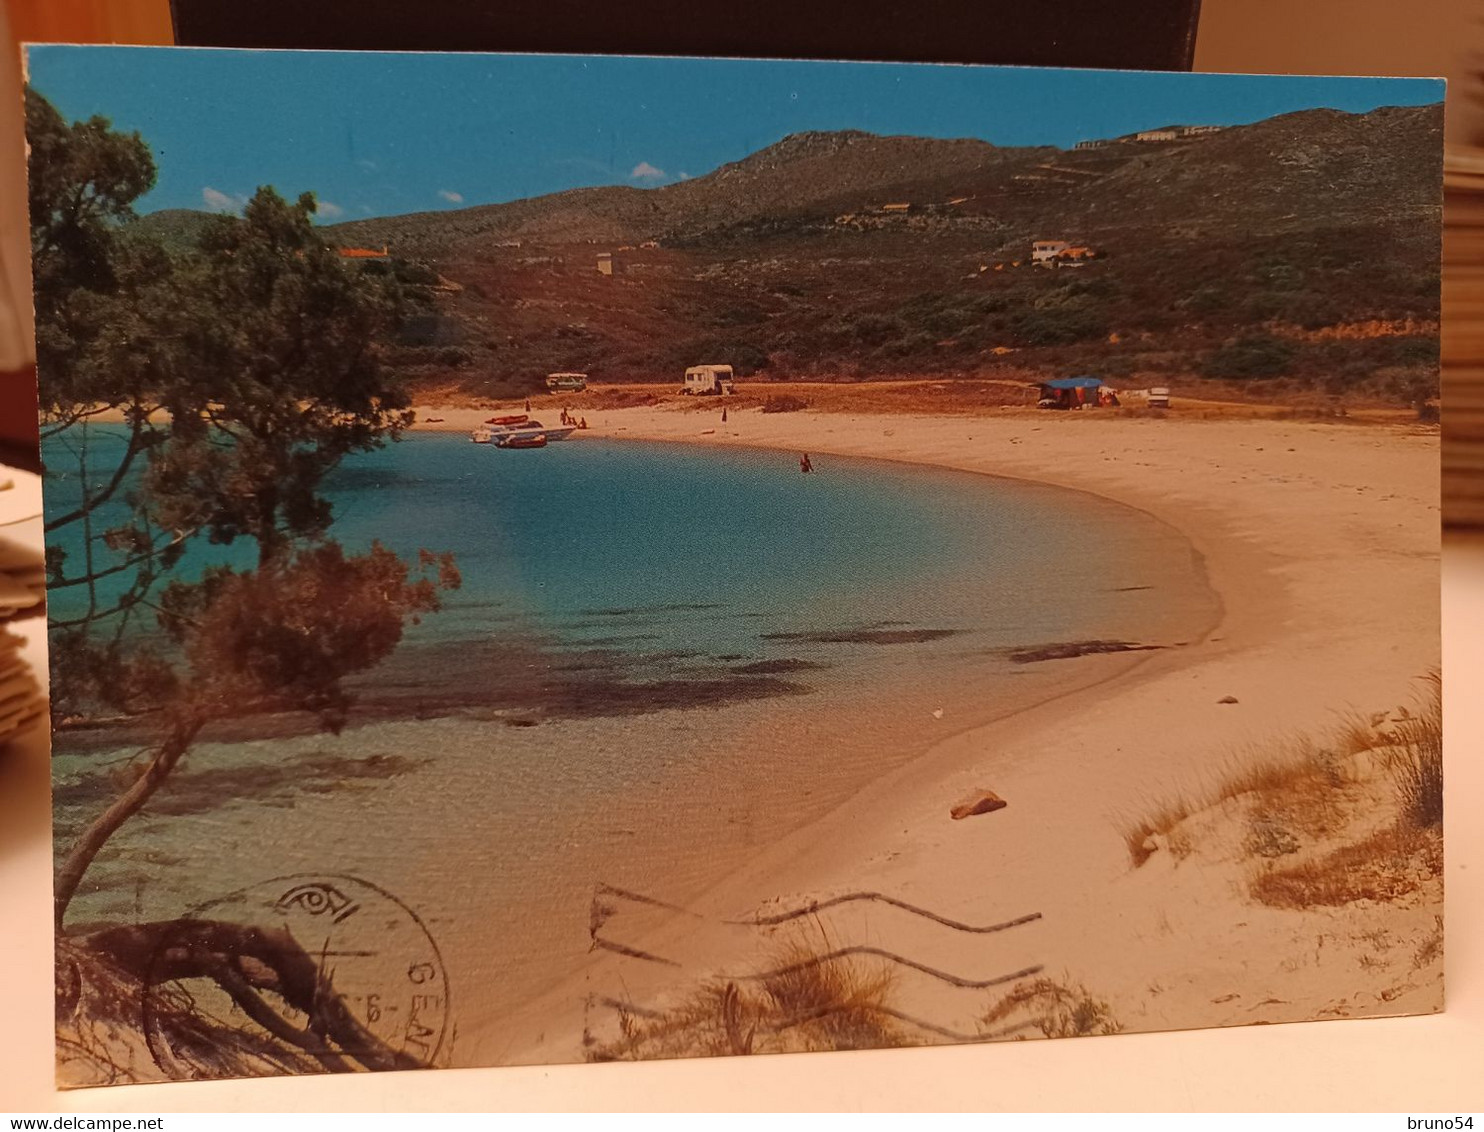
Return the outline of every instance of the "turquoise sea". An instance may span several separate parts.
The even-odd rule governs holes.
[[[818,457],[814,475],[800,475],[794,453],[580,439],[535,451],[500,451],[453,434],[421,433],[345,463],[328,481],[336,537],[354,550],[378,540],[409,557],[420,548],[454,552],[464,583],[441,611],[410,630],[391,678],[440,692],[485,675],[500,653],[582,654],[635,672],[757,666],[782,659],[834,664],[867,658],[887,644],[988,649],[1099,637],[1143,636],[1185,582],[1179,561],[1159,552],[1173,534],[1144,517],[1083,496],[1030,484],[873,461]],[[212,560],[252,566],[253,548],[196,544],[176,572],[188,578]],[[77,477],[64,475],[48,483],[48,512],[55,515],[75,505]],[[118,430],[94,428],[93,480],[105,479]],[[53,617],[66,618],[82,608],[81,589],[52,591]],[[48,464],[62,472],[73,462],[51,450]],[[62,543],[73,564],[79,547]]]
[[[451,434],[421,433],[345,464],[330,480],[336,537],[354,549],[377,539],[407,556],[422,548],[455,553],[465,582],[441,611],[410,630],[394,659],[358,682],[363,711],[342,734],[234,729],[206,736],[152,802],[106,847],[73,907],[76,923],[174,917],[271,877],[310,873],[357,876],[391,891],[419,914],[442,946],[457,1006],[471,1031],[560,983],[585,962],[593,885],[608,882],[682,904],[782,837],[959,731],[1126,670],[1148,652],[1040,661],[1016,658],[1022,648],[1097,639],[1176,647],[1209,626],[1216,610],[1197,557],[1181,534],[1140,512],[1080,493],[993,477],[814,454],[815,475],[800,475],[796,453],[579,439],[531,451],[499,451]],[[132,746],[63,731],[53,755],[58,851],[116,792]],[[246,549],[199,547],[180,566],[191,572]],[[49,510],[65,509],[76,480],[49,484]],[[456,1063],[500,1061],[499,1050],[467,1048]],[[65,617],[71,597],[59,590],[51,614]]]

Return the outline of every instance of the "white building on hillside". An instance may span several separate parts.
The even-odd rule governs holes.
[[[1045,263],[1053,261],[1071,246],[1070,241],[1060,240],[1037,240],[1033,242],[1032,263]]]

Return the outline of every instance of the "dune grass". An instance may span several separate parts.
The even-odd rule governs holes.
[[[1354,755],[1374,748],[1378,742],[1378,730],[1388,713],[1377,713],[1367,716],[1357,711],[1351,711],[1341,715],[1341,721],[1334,733],[1334,742],[1339,752],[1344,755]]]
[[[1440,673],[1430,672],[1414,709],[1403,709],[1387,731],[1369,727],[1375,738],[1372,745],[1391,784],[1397,820],[1364,838],[1326,854],[1285,867],[1262,870],[1250,881],[1249,892],[1258,902],[1277,907],[1300,908],[1343,905],[1361,900],[1389,902],[1401,899],[1441,874],[1443,863],[1442,726]]]
[[[1288,908],[1335,907],[1359,901],[1393,902],[1417,890],[1442,870],[1442,840],[1436,830],[1417,829],[1406,823],[1396,823],[1331,853],[1286,867],[1261,870],[1249,883],[1249,894],[1260,903],[1273,907]]]
[[[894,975],[883,965],[850,957],[822,959],[830,948],[800,937],[772,951],[759,978],[707,981],[671,1008],[657,1013],[617,1010],[619,1034],[613,1041],[589,1043],[588,1060],[599,1061],[811,1051],[857,1050],[913,1044],[889,1011]]]
[[[891,1002],[897,989],[894,970],[882,963],[861,961],[855,957],[827,958],[828,944],[801,936],[771,952],[757,977],[709,980],[666,1009],[657,1011],[604,1003],[616,1012],[618,1035],[606,1041],[587,1036],[587,1060],[601,1061],[884,1048],[920,1044],[936,1026],[901,1011]],[[1071,980],[1040,977],[1017,983],[1010,991],[991,1001],[968,1035],[936,1030],[950,1040],[971,1041],[1033,1036],[1035,1031],[1048,1038],[1117,1033],[1122,1029],[1108,1004]]]
[[[1141,867],[1156,851],[1156,837],[1167,837],[1172,830],[1202,806],[1198,799],[1184,795],[1172,795],[1156,802],[1139,817],[1128,819],[1121,823],[1121,833],[1133,867]]]
[[[1117,1034],[1123,1027],[1115,1020],[1108,1002],[1096,999],[1080,984],[1042,977],[1016,985],[979,1019],[986,1034],[1005,1029],[1019,1019],[1030,1017],[1044,1037],[1051,1038]]]
[[[1384,764],[1392,779],[1402,811],[1403,820],[1416,829],[1440,829],[1443,822],[1442,713],[1440,672],[1434,671],[1428,675],[1426,688],[1415,713],[1410,713],[1396,724],[1383,751]]]
[[[1334,819],[1333,789],[1343,780],[1330,753],[1301,737],[1279,755],[1257,752],[1231,759],[1214,780],[1203,789],[1169,795],[1151,804],[1141,816],[1121,822],[1121,833],[1133,867],[1140,867],[1156,852],[1160,839],[1177,859],[1187,856],[1193,847],[1177,827],[1193,814],[1222,802],[1247,795],[1254,799],[1254,814],[1262,824],[1296,824],[1317,833],[1328,827]]]
[[[1354,801],[1352,788],[1360,781],[1353,758],[1372,751],[1389,776],[1401,821],[1414,830],[1437,830],[1442,825],[1442,731],[1440,674],[1428,673],[1414,708],[1401,708],[1388,726],[1385,721],[1390,713],[1347,713],[1323,743],[1305,735],[1294,738],[1277,751],[1257,749],[1235,756],[1205,789],[1176,793],[1152,801],[1140,815],[1120,821],[1120,830],[1133,868],[1143,865],[1163,843],[1177,858],[1187,854],[1174,851],[1190,845],[1179,828],[1194,813],[1232,799],[1247,799],[1251,828],[1247,842],[1249,853],[1272,858],[1297,850],[1296,833],[1318,841],[1343,829]],[[1383,840],[1367,839],[1373,849],[1381,849]]]
[[[1444,941],[1444,921],[1442,915],[1434,915],[1434,929],[1418,944],[1413,956],[1412,967],[1414,971],[1423,969],[1442,957]]]
[[[1212,801],[1219,801],[1247,794],[1266,796],[1290,791],[1296,784],[1310,781],[1330,787],[1342,785],[1346,777],[1335,749],[1340,745],[1338,739],[1327,745],[1316,744],[1309,736],[1298,736],[1289,740],[1278,754],[1256,749],[1233,759],[1224,767],[1212,794]]]

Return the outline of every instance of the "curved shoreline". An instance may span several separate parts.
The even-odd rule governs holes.
[[[1148,654],[1091,690],[1026,708],[954,735],[733,872],[691,907],[702,914],[736,916],[770,901],[804,900],[851,889],[880,889],[972,923],[1041,911],[1043,918],[995,960],[1005,967],[1025,958],[1077,977],[1113,1002],[1128,1029],[1174,1028],[1237,1021],[1211,1006],[1211,981],[1262,984],[1286,957],[1276,936],[1244,940],[1242,956],[1231,954],[1231,894],[1211,893],[1193,910],[1165,908],[1147,870],[1130,874],[1115,818],[1142,812],[1163,790],[1198,781],[1232,750],[1332,726],[1336,712],[1392,706],[1438,657],[1437,433],[1271,421],[1158,421],[1077,414],[964,419],[812,413],[736,413],[721,430],[692,411],[625,409],[588,413],[595,435],[810,453],[811,457],[860,456],[1022,479],[1083,491],[1138,509],[1179,530],[1199,555],[1222,610],[1214,626],[1186,649]],[[500,1027],[513,1040],[474,1038],[478,1061],[559,1061],[578,1055],[558,1017],[567,1008],[559,994],[546,996]],[[1176,973],[1172,991],[1141,960],[1156,922],[1190,913],[1188,963],[1213,971]],[[999,813],[950,824],[945,811],[966,789],[992,787],[1011,803]],[[908,948],[933,944],[887,914],[872,927]],[[694,930],[672,924],[653,936],[682,955]],[[687,973],[721,969],[697,945],[685,956]],[[446,428],[461,429],[478,411],[437,410]],[[1318,1007],[1295,1002],[1281,1019],[1313,1017]],[[676,982],[673,972],[650,982],[653,994]]]
[[[1141,815],[1172,789],[1194,788],[1234,751],[1333,728],[1337,712],[1391,707],[1438,657],[1437,433],[1268,421],[1148,420],[1080,414],[971,418],[736,412],[722,436],[692,411],[628,409],[588,414],[596,436],[778,451],[786,473],[802,449],[826,476],[832,454],[1046,484],[1140,511],[1177,532],[1192,547],[1220,604],[1214,624],[1183,648],[1128,656],[1056,660],[1068,671],[1108,673],[946,736],[910,762],[873,779],[828,812],[779,838],[689,903],[711,925],[850,891],[883,891],[962,922],[984,924],[1037,913],[1039,921],[973,952],[937,954],[944,941],[887,909],[868,919],[832,918],[830,931],[869,939],[978,978],[1037,965],[1084,983],[1132,1030],[1313,1018],[1338,999],[1324,983],[1273,990],[1293,955],[1291,932],[1277,916],[1156,861],[1135,873],[1128,866],[1118,821]],[[542,1063],[581,1058],[585,996],[617,976],[631,1001],[653,1003],[703,977],[749,965],[759,945],[662,917],[634,937],[683,968],[647,969],[601,954],[557,988],[503,1016],[464,1020],[457,1060],[460,1065]],[[1003,811],[951,823],[946,810],[973,788],[992,788],[1010,803]],[[436,410],[446,431],[462,431],[478,411]],[[1283,1002],[1254,1016],[1246,1002]]]

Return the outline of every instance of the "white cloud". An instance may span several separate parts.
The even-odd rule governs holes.
[[[317,215],[322,218],[329,219],[334,219],[343,216],[345,212],[344,208],[332,202],[321,200],[317,202]]]
[[[213,211],[226,212],[237,212],[246,204],[246,198],[222,192],[212,187],[208,186],[202,189],[202,199],[204,204]]]
[[[664,171],[646,161],[641,161],[631,172],[630,177],[635,179],[652,180],[666,177]]]
[[[445,189],[438,192],[438,196],[444,200],[451,203],[463,203],[464,198],[461,193],[454,191]]]

